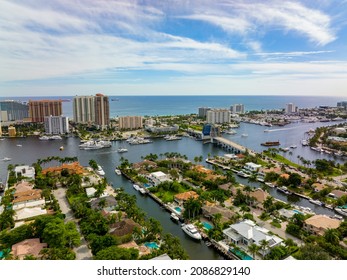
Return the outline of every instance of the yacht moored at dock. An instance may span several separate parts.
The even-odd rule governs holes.
[[[99,164],[98,167],[96,171],[97,174],[101,176],[104,176],[105,174],[105,173],[101,166]]]
[[[177,216],[176,214],[172,212],[170,216],[170,217],[173,221],[178,222],[179,220],[178,214]]]
[[[321,202],[322,201],[310,199],[309,202],[316,205],[321,206],[324,204]]]
[[[201,235],[193,224],[183,224],[182,226],[182,230],[189,236],[194,239],[199,240],[203,239]]]
[[[117,168],[116,167],[115,172],[117,175],[121,175],[121,171]]]

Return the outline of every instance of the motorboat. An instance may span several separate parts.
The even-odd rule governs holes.
[[[79,146],[80,149],[89,150],[101,149],[104,148],[111,147],[112,143],[110,141],[98,140],[95,141],[93,140],[89,141],[88,141],[81,144]]]
[[[178,215],[172,212],[170,216],[170,217],[173,221],[178,222],[179,220],[179,219]]]
[[[277,190],[283,193],[288,195],[292,193],[289,191],[288,191],[287,187],[284,186],[282,187],[277,188]]]
[[[248,134],[244,133],[245,134],[241,134],[241,137],[248,137]]]
[[[292,145],[289,147],[293,149],[297,148],[297,145]]]
[[[105,174],[105,173],[101,166],[99,164],[98,167],[96,171],[97,174],[101,176],[104,176]]]
[[[62,146],[58,149],[61,151],[64,150],[64,146]]]
[[[138,191],[140,190],[140,186],[136,184],[133,184],[133,188]]]
[[[51,140],[62,140],[62,137],[58,135],[55,135],[48,138]]]
[[[18,147],[22,147],[22,145],[20,144],[15,145]]]
[[[234,130],[232,128],[231,130],[230,128],[227,132],[226,130],[226,134],[228,134],[233,135],[238,133]]]
[[[183,224],[182,226],[182,230],[189,236],[194,239],[199,240],[203,239],[201,235],[193,224]]]
[[[117,151],[119,153],[123,153],[128,151],[128,149],[126,148],[118,148]]]
[[[167,136],[166,141],[168,141],[181,140],[182,138],[175,135],[172,135],[168,137]]]
[[[345,217],[347,217],[347,209],[344,209],[336,207],[335,209],[334,207],[335,212],[336,212],[341,215]]]
[[[304,139],[301,141],[302,146],[308,146],[309,145],[308,140]]]
[[[321,202],[322,201],[310,199],[309,202],[316,205],[321,206],[324,204]]]
[[[140,187],[139,190],[140,193],[144,195],[145,194],[147,193],[145,189]]]
[[[247,178],[251,176],[250,175],[245,173],[246,172],[240,171],[236,173],[238,174],[236,175],[243,177],[243,178]]]
[[[265,182],[265,186],[266,185],[271,188],[274,188],[275,186],[273,183],[269,182]]]
[[[115,172],[117,175],[121,175],[121,171],[117,168],[116,167]]]
[[[44,135],[40,137],[39,136],[39,140],[50,140],[50,137],[49,137],[45,135]]]
[[[11,161],[12,159],[13,158],[5,157],[1,160],[6,161]]]

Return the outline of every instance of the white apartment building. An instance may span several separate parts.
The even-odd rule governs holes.
[[[296,113],[297,111],[297,107],[292,103],[288,103],[287,105],[286,103],[285,113],[289,114]]]
[[[95,120],[95,107],[94,96],[75,96],[73,100],[73,113],[74,121],[77,123],[82,123],[86,124],[93,123]]]
[[[48,134],[62,134],[69,133],[69,126],[68,117],[62,116],[46,116],[45,118],[44,116],[44,121],[45,133]]]
[[[229,123],[231,115],[230,110],[226,109],[213,109],[208,111],[207,112],[207,120],[206,118],[207,123],[214,124],[216,124]]]
[[[141,116],[122,116],[124,117],[119,117],[119,129],[138,129],[143,127],[143,117]]]

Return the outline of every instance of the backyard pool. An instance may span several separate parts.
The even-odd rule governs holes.
[[[234,248],[229,250],[241,259],[244,260],[253,260],[253,258],[245,253],[246,252],[243,252],[237,249]]]
[[[181,207],[178,206],[174,208],[176,212],[178,212],[180,215],[182,211]]]
[[[155,242],[147,242],[143,244],[145,245],[145,246],[151,249],[159,249],[159,245]]]
[[[203,225],[206,230],[211,230],[213,227],[214,226],[209,223],[204,221],[205,222],[202,222]]]

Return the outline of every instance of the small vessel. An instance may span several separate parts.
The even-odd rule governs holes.
[[[133,188],[138,191],[140,190],[140,186],[136,184],[133,184]]]
[[[22,147],[22,145],[20,144],[15,145],[18,147]]]
[[[292,193],[289,191],[288,191],[287,187],[284,186],[282,187],[277,188],[277,190],[283,193],[288,195]]]
[[[304,139],[301,141],[302,146],[308,146],[309,145],[308,140]]]
[[[123,153],[128,151],[128,149],[124,148],[118,148],[117,151],[119,153]]]
[[[166,141],[168,141],[181,140],[182,138],[175,135],[172,135],[168,137],[167,136]]]
[[[117,168],[116,167],[115,172],[117,175],[121,175],[121,171]]]
[[[44,135],[40,137],[39,136],[39,140],[50,140],[50,137],[49,137],[45,135]]]
[[[101,166],[99,164],[98,167],[96,171],[97,174],[101,176],[104,176],[105,174],[105,173]]]
[[[193,239],[200,240],[202,239],[202,237],[201,235],[193,224],[183,224],[182,226],[182,230],[189,236],[193,238]]]
[[[61,145],[59,149],[60,151],[64,150],[64,147],[62,146]]]
[[[324,204],[321,202],[322,201],[310,199],[309,202],[316,205],[321,206]]]
[[[297,145],[292,145],[289,147],[293,149],[297,148]]]
[[[179,221],[179,217],[174,213],[172,212],[170,216],[170,217],[173,221],[178,222]]]
[[[236,173],[238,174],[236,175],[243,177],[243,178],[247,178],[251,176],[250,175],[242,171],[240,171]]]
[[[233,135],[237,133],[235,130],[231,129],[229,129],[229,130],[225,132],[228,134]]]
[[[6,161],[11,161],[12,159],[13,158],[5,157],[1,160]]]
[[[281,151],[286,152],[290,150],[287,146],[286,148],[280,148]]]
[[[248,137],[248,134],[244,133],[245,134],[241,134],[241,137]]]
[[[269,182],[265,182],[265,186],[266,185],[271,188],[274,188],[275,186],[273,183]]]
[[[271,132],[271,130],[269,129],[265,129],[264,132]]]
[[[145,189],[140,187],[139,190],[140,193],[144,195],[145,193],[146,195],[146,190]]]
[[[336,212],[341,215],[345,217],[347,217],[347,209],[344,209],[336,207],[335,209],[334,207],[335,212]]]
[[[49,139],[50,140],[62,140],[62,137],[58,135],[52,135],[54,136],[50,136]]]
[[[266,142],[260,144],[263,146],[279,146],[280,144],[280,142],[278,141],[272,141],[270,142]]]

